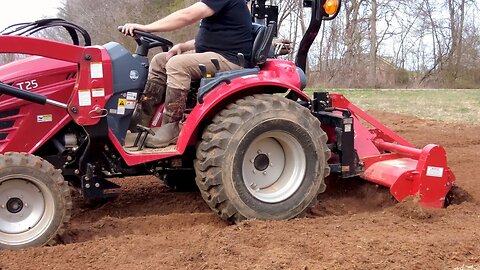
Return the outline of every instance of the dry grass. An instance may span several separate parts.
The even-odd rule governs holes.
[[[341,93],[354,104],[365,110],[381,110],[385,111],[411,115],[426,119],[442,120],[447,122],[476,124],[480,124],[480,89],[466,90],[367,90],[355,90],[328,90],[328,92],[335,93]],[[314,89],[309,89],[308,92],[312,93]]]

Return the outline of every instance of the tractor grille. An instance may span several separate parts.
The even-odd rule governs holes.
[[[66,77],[66,80],[73,79],[77,78],[76,77],[76,74],[78,73],[74,72],[70,72],[72,73],[69,72]]]
[[[9,110],[1,112],[0,113],[0,121],[3,118],[5,118],[17,115],[19,113],[19,109],[11,109],[13,110]]]
[[[15,120],[9,119],[5,119],[19,114],[20,109],[11,109],[13,110],[9,110],[0,112],[0,140],[5,140],[7,137],[9,133],[4,130],[13,127],[15,123]]]
[[[12,86],[13,86],[14,82],[10,82],[12,83],[7,83],[7,85]],[[0,97],[4,95],[2,94],[0,94]],[[0,83],[3,83],[1,80]]]

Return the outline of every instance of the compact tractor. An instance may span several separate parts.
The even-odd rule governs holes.
[[[271,57],[272,40],[277,31],[278,8],[261,1],[253,2],[253,18],[257,23],[252,30],[254,41],[251,60],[238,55],[245,68],[237,70],[205,75],[201,81],[193,82],[181,131],[176,145],[157,149],[145,147],[145,140],[161,122],[162,105],[158,109],[149,126],[137,126],[136,134],[128,131],[134,109],[142,94],[147,77],[149,62],[147,55],[150,49],[157,47],[167,50],[173,43],[153,34],[136,31],[137,50],[133,55],[119,43],[111,42],[101,46],[92,46],[88,33],[80,27],[59,19],[51,19],[16,25],[6,29],[0,36],[0,53],[18,53],[32,56],[0,66],[0,249],[12,249],[53,244],[68,227],[72,207],[71,188],[79,190],[83,197],[90,200],[101,199],[112,195],[119,186],[110,180],[114,178],[152,174],[161,177],[171,185],[180,186],[194,178],[204,200],[219,217],[232,224],[247,219],[278,220],[301,216],[315,204],[317,195],[326,189],[324,178],[330,175],[343,179],[358,177],[389,188],[394,198],[400,202],[410,196],[417,198],[421,206],[438,208],[446,205],[455,180],[454,175],[447,165],[446,155],[442,146],[430,145],[418,149],[351,103],[342,95],[317,92],[311,98],[303,91],[307,82],[305,72],[308,52],[324,20],[330,20],[338,15],[340,0],[304,0],[304,6],[311,9],[310,24],[300,44],[295,63]],[[72,37],[72,44],[31,37],[33,33],[49,27],[64,27]],[[125,138],[135,134],[131,142]]]

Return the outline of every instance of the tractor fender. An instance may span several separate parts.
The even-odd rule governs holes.
[[[264,93],[285,93],[289,90],[294,91],[301,100],[307,101],[311,99],[300,89],[302,81],[294,64],[292,69],[279,72],[268,69],[263,69],[258,75],[241,77],[232,80],[230,84],[223,83],[206,95],[202,104],[197,104],[189,115],[183,126],[177,142],[177,151],[182,154],[188,145],[195,145],[198,137],[197,134],[203,130],[208,122],[218,113],[229,104],[234,102],[239,99],[249,95]],[[277,63],[276,68],[279,68]]]

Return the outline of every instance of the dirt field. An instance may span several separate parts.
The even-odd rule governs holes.
[[[457,183],[472,196],[461,194],[456,201],[461,203],[445,209],[424,211],[418,208],[411,202],[396,204],[391,199],[387,190],[368,183],[358,181],[340,182],[330,180],[326,194],[321,195],[313,217],[288,221],[275,222],[249,221],[239,225],[227,226],[212,213],[197,193],[173,193],[154,178],[147,177],[122,180],[124,192],[119,198],[96,209],[87,209],[77,202],[71,227],[64,239],[65,245],[16,251],[0,251],[0,269],[455,269],[480,269],[480,192],[480,127],[421,120],[411,117],[379,112],[373,112],[374,116],[418,146],[423,146],[428,143],[439,143],[446,147],[450,165],[457,177]]]

